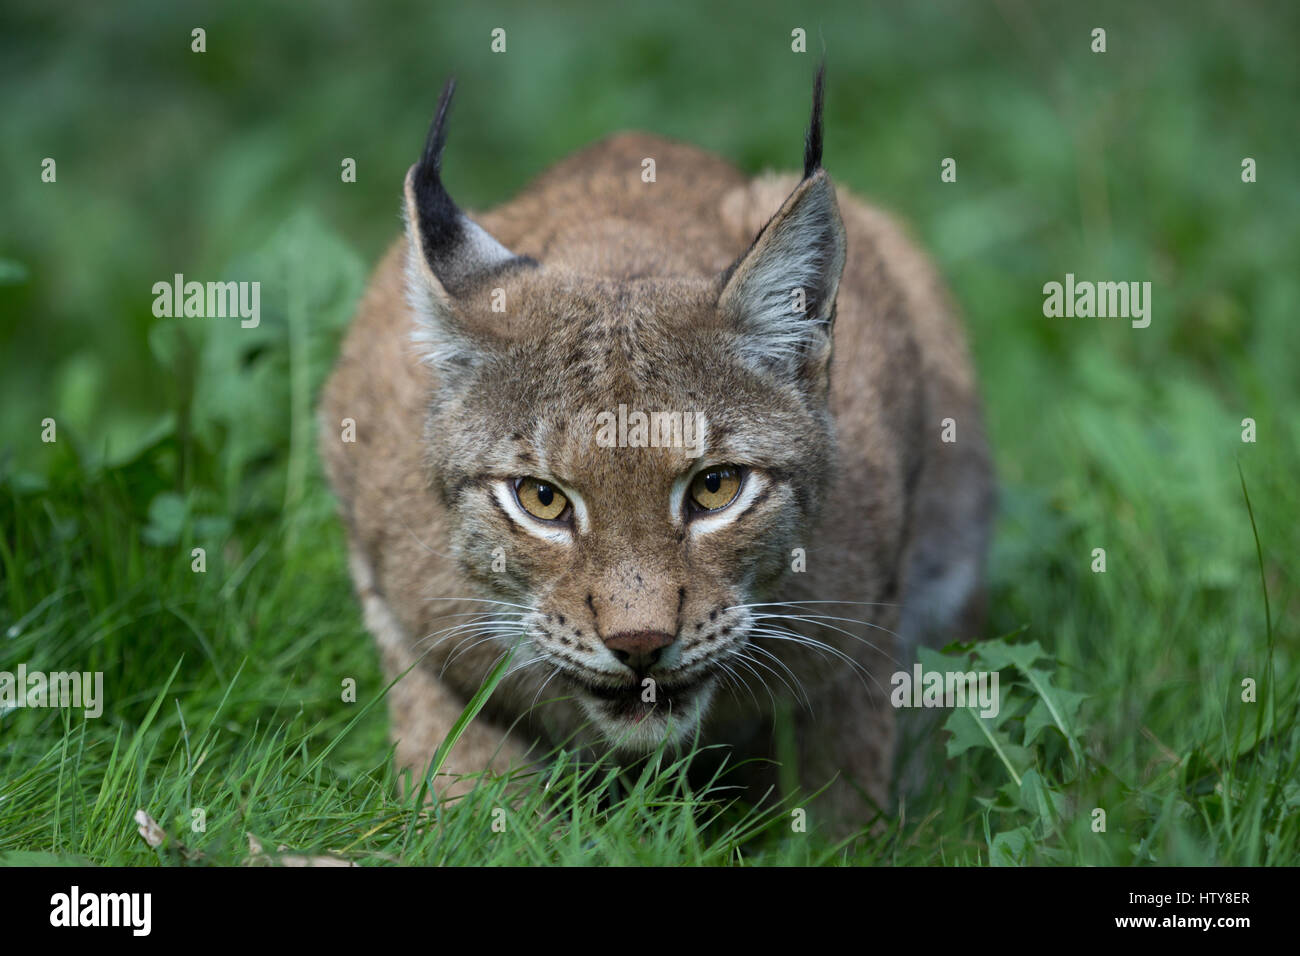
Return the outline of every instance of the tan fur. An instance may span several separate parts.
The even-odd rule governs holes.
[[[819,187],[796,176],[746,177],[701,150],[647,135],[622,133],[561,161],[513,201],[474,219],[511,252],[536,259],[538,268],[508,269],[456,297],[447,319],[500,361],[477,372],[472,387],[458,391],[422,361],[407,295],[408,238],[397,241],[377,268],[324,394],[321,408],[322,450],[347,528],[356,584],[390,679],[410,668],[389,698],[399,761],[420,771],[504,648],[503,639],[420,640],[492,607],[468,599],[497,599],[538,608],[528,621],[535,639],[516,659],[570,652],[590,658],[613,633],[671,632],[684,655],[710,634],[722,653],[754,622],[731,605],[760,601],[839,601],[880,603],[811,606],[810,612],[866,620],[876,628],[839,623],[879,649],[824,626],[790,625],[856,661],[872,678],[834,657],[786,642],[756,639],[795,673],[813,708],[765,673],[774,696],[793,700],[804,786],[812,790],[839,776],[820,808],[841,820],[860,820],[887,803],[894,734],[888,675],[909,663],[915,641],[975,636],[980,625],[984,553],[992,504],[992,479],[969,358],[946,295],[928,263],[886,216],[841,189],[836,192],[848,257],[839,286],[829,378],[831,423],[818,408],[817,350],[802,360],[812,369],[806,386],[791,388],[714,358],[732,333],[724,306],[754,255],[724,275],[793,192]],[[622,403],[634,408],[703,409],[712,436],[785,478],[749,515],[696,541],[668,518],[668,488],[696,463],[680,449],[595,448],[589,414]],[[544,660],[507,679],[452,753],[446,769],[452,775],[517,764],[570,736],[580,745],[607,747],[609,735],[588,707],[569,699],[532,708],[533,700],[575,694]],[[590,513],[591,528],[570,546],[547,542],[511,523],[491,498],[492,480],[534,475],[574,484]],[[736,756],[772,756],[772,710],[768,693],[747,673],[754,694],[716,686],[702,724],[702,742],[732,744]],[[789,573],[792,547],[807,549],[807,572]],[[940,442],[940,421],[957,421],[957,443]],[[356,444],[340,442],[341,420],[356,420]],[[490,555],[503,547],[509,575],[493,574]],[[645,156],[656,159],[657,183],[640,178]],[[489,310],[494,287],[505,293],[506,314]]]

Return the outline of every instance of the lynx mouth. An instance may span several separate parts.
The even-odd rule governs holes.
[[[707,674],[679,678],[672,680],[653,678],[654,684],[648,685],[636,680],[616,685],[597,684],[581,676],[566,674],[566,678],[581,693],[587,695],[605,718],[612,720],[639,723],[655,712],[665,715],[675,712],[682,713],[695,700],[711,679]]]

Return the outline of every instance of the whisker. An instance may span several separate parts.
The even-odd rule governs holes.
[[[562,672],[562,668],[558,665],[553,665],[552,673],[543,681],[529,707],[529,711],[533,710],[537,704],[538,698],[549,682]]]
[[[513,675],[531,665],[549,658],[549,655],[544,654],[535,657],[517,665],[512,666],[503,677],[503,681]]]
[[[518,633],[522,635],[522,632],[506,632],[492,632],[471,642],[459,646],[452,652],[444,663],[439,673],[440,678],[444,675],[447,669],[457,657],[482,644],[490,642],[498,642],[503,634]]]
[[[884,688],[873,674],[859,663],[837,648],[791,631],[775,628],[770,624],[751,629],[752,634],[777,640],[783,640],[821,650],[843,661],[868,678],[885,694]],[[859,675],[859,679],[863,684],[865,689],[870,693],[870,689]]]
[[[481,614],[472,615],[473,620],[452,623],[427,634],[418,640],[424,641],[436,636],[458,628],[474,626],[478,624],[503,624],[510,623],[518,626],[520,622],[501,615],[497,613]]]
[[[428,602],[439,601],[451,601],[471,603],[484,603],[507,607],[516,608],[531,612],[535,612],[535,608],[529,606],[496,600],[470,597],[436,597],[424,599]]]
[[[882,626],[855,619],[832,617],[824,615],[805,616],[801,615],[778,614],[776,615],[753,615],[753,620],[778,620],[801,621],[833,630],[857,640],[888,659],[897,666],[902,666],[898,660],[877,645],[858,635],[833,625],[822,623],[821,619],[830,620],[836,620],[859,624],[886,632],[900,641],[902,640],[896,632]]]
[[[777,710],[777,705],[775,695],[763,675],[755,669],[751,660],[741,655],[737,654],[733,659],[739,665],[744,667],[757,678],[763,690],[768,693],[771,706],[773,711]]]
[[[811,701],[802,682],[790,667],[775,654],[766,648],[750,643],[747,647],[769,658],[789,674],[791,678],[798,687],[798,691],[782,678],[779,673],[773,671],[791,691],[796,696],[802,695],[805,705],[811,715],[812,711]],[[763,663],[754,659],[755,665]]]
[[[798,699],[799,695],[791,685],[774,669],[769,665],[740,651],[737,655],[738,658],[752,668],[753,666],[761,667],[765,670],[771,673]],[[764,679],[764,686],[768,688],[769,694],[772,699],[773,709],[776,710],[776,703],[770,688]]]
[[[734,678],[731,674],[729,670],[724,667],[720,666],[716,672],[720,678],[724,681],[726,687],[729,692],[736,696],[739,689]]]
[[[819,614],[792,614],[779,613],[775,614],[765,614],[751,615],[756,618],[785,618],[793,620],[805,620],[809,621],[828,620],[859,624],[881,630],[898,638],[899,636],[896,632],[875,623],[859,619]]]
[[[755,709],[760,709],[760,705],[757,698],[752,689],[744,679],[738,674],[724,661],[714,661],[713,664],[723,670],[735,680],[738,687],[743,689],[749,693],[754,704]]]
[[[445,618],[499,618],[503,620],[507,618],[525,618],[529,616],[522,611],[461,611],[455,614],[436,614],[434,620],[441,620]]]
[[[466,638],[477,634],[489,632],[502,633],[510,633],[522,630],[518,624],[507,622],[497,622],[486,621],[463,623],[435,632],[415,642],[414,646],[418,648],[428,643],[430,652],[443,642],[454,637]]]
[[[831,604],[857,606],[903,607],[904,605],[898,603],[880,602],[868,602],[825,600],[811,600],[807,601],[763,602],[733,605],[723,610],[746,609],[761,607],[772,607],[795,606]]]

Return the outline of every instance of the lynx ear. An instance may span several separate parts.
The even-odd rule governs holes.
[[[404,183],[405,219],[409,250],[408,265],[408,295],[420,322],[416,337],[430,345],[430,359],[440,365],[454,361],[463,364],[470,350],[467,331],[456,323],[454,305],[456,299],[493,274],[510,267],[537,265],[531,258],[513,254],[456,206],[441,181],[441,160],[446,138],[446,120],[455,87],[454,77],[444,87],[419,161],[409,169]]]
[[[833,186],[821,166],[823,69],[819,69],[815,83],[813,112],[805,144],[805,176],[741,258],[725,273],[717,309],[738,330],[741,353],[755,365],[789,371],[817,372],[829,357],[836,295],[845,260],[846,240]]]

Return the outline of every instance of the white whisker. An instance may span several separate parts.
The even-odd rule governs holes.
[[[529,707],[530,711],[536,707],[539,698],[542,692],[549,683],[553,679],[562,672],[562,668],[558,665],[553,665],[552,673],[542,682]]]
[[[753,665],[755,662],[741,654],[736,654],[731,658],[738,664],[744,667],[758,679],[761,686],[768,693],[773,710],[777,708],[775,696],[763,676],[757,671]]]
[[[885,694],[884,689],[874,675],[861,664],[837,648],[794,632],[768,625],[763,625],[751,629],[751,634],[776,640],[783,640],[823,651],[843,661],[868,678]],[[870,689],[859,675],[859,681],[863,683],[865,689],[870,693]]]
[[[801,621],[830,629],[849,637],[861,643],[884,656],[897,666],[902,667],[901,663],[884,649],[862,637],[844,629],[821,622],[825,620],[834,620],[859,624],[886,632],[897,639],[901,639],[894,631],[872,623],[853,619],[816,615],[807,616],[803,615],[776,614],[772,615],[753,615],[755,621]]]
[[[796,697],[802,696],[805,707],[812,713],[811,701],[803,684],[787,664],[771,651],[756,644],[750,643],[747,647],[769,658],[787,672],[798,686],[798,690],[793,686],[777,671],[767,664],[754,658],[749,658],[741,652],[742,656],[745,656],[756,665],[764,667],[773,673],[791,692]]]
[[[488,599],[468,597],[435,597],[424,599],[429,602],[438,601],[448,601],[472,603],[485,603],[499,606],[515,608],[534,613],[536,609],[530,606],[501,601],[493,599]]]

